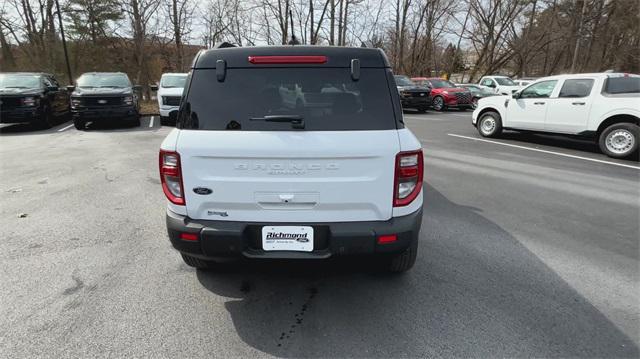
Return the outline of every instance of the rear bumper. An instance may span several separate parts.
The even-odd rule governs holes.
[[[36,121],[40,118],[40,110],[36,107],[30,107],[26,108],[18,108],[6,110],[0,112],[0,123],[28,123]]]
[[[124,106],[114,107],[108,106],[110,107],[98,108],[80,108],[72,109],[72,115],[74,119],[91,120],[95,120],[117,118],[127,118],[134,117],[138,115],[137,109],[133,106]]]
[[[422,221],[422,208],[414,213],[400,217],[395,217],[387,221],[320,223],[308,223],[314,230],[314,248],[312,252],[266,251],[262,249],[261,229],[265,225],[300,225],[300,223],[270,223],[194,220],[167,210],[166,221],[169,238],[174,248],[183,253],[203,259],[213,259],[229,257],[268,258],[314,258],[321,259],[336,255],[358,255],[396,253],[403,251],[417,240]],[[397,239],[394,243],[377,244],[377,236],[397,234]],[[180,233],[199,233],[199,240],[191,241],[180,239]]]

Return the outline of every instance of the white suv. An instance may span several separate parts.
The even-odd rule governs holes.
[[[540,79],[513,95],[482,98],[472,116],[472,123],[483,137],[498,137],[503,129],[534,131],[579,136],[595,139],[603,153],[613,158],[623,158],[633,155],[638,149],[640,127],[640,76],[620,73],[595,73],[552,76]]]
[[[404,124],[398,91],[386,56],[381,50],[357,48],[289,46],[226,48],[203,51],[195,58],[178,117],[177,126],[161,144],[159,163],[162,186],[167,199],[167,224],[170,240],[188,265],[208,269],[216,259],[241,256],[249,258],[326,258],[339,255],[376,255],[388,270],[398,272],[410,269],[416,258],[422,213],[423,156],[420,143]],[[283,89],[298,88],[307,101],[284,101]]]
[[[479,82],[479,85],[485,89],[493,93],[500,95],[509,95],[517,91],[522,88],[522,87],[515,82],[510,78],[506,76],[483,76]]]
[[[182,95],[188,74],[184,73],[166,73],[162,75],[159,86],[152,86],[152,90],[157,91],[157,98],[161,123],[164,124],[175,123]]]

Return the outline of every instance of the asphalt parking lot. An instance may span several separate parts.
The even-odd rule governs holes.
[[[0,265],[3,289],[0,298],[0,352],[3,357],[131,356],[140,357],[250,357],[258,356],[313,357],[639,357],[640,336],[640,279],[639,268],[640,164],[636,161],[613,160],[599,153],[596,144],[551,136],[511,133],[498,140],[482,140],[470,123],[471,112],[405,114],[406,122],[423,144],[425,155],[425,209],[417,265],[404,276],[381,274],[360,260],[333,260],[321,262],[240,262],[218,271],[197,271],[185,265],[166,239],[164,216],[165,201],[158,179],[157,150],[170,128],[160,126],[158,118],[144,117],[140,127],[96,126],[82,133],[66,122],[44,131],[14,124],[0,128]]]

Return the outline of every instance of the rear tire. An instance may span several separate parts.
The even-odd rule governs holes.
[[[185,263],[186,264],[192,267],[199,269],[211,269],[213,266],[213,262],[204,260],[194,257],[181,253],[182,258]]]
[[[626,158],[638,151],[639,136],[640,132],[640,127],[632,123],[616,123],[603,130],[599,137],[598,142],[601,151],[608,156],[614,158]]]
[[[44,129],[48,129],[52,127],[53,125],[52,121],[52,117],[48,108],[44,108],[42,114],[39,119],[37,123],[37,127]]]
[[[492,138],[497,137],[502,133],[502,126],[501,119],[500,115],[496,112],[492,111],[488,111],[481,115],[477,122],[477,128],[480,135],[484,137],[488,137]]]
[[[139,115],[135,115],[135,116],[130,122],[132,127],[140,127],[141,124],[140,117]]]
[[[400,253],[392,255],[389,259],[387,263],[387,270],[392,273],[400,273],[405,272],[412,268],[416,262],[418,246],[418,238],[414,238],[411,246],[404,251]]]

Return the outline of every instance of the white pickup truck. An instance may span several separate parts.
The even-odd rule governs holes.
[[[481,99],[472,117],[472,123],[483,137],[498,137],[504,129],[529,131],[582,136],[596,139],[601,151],[610,157],[623,158],[634,154],[638,149],[640,126],[640,76],[620,73],[583,74],[561,75],[543,78],[512,95],[496,96]]]

